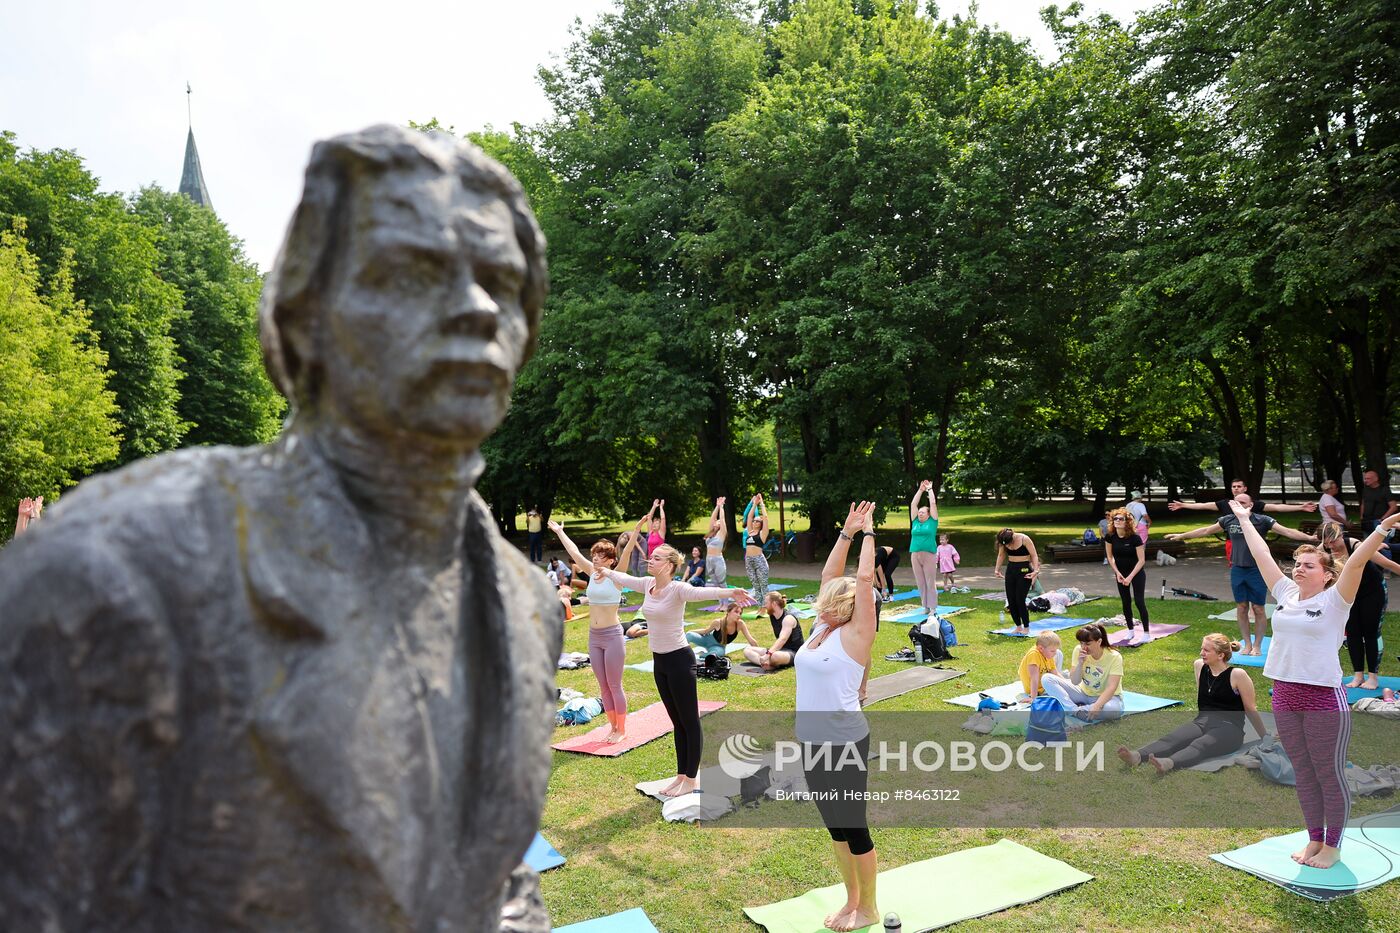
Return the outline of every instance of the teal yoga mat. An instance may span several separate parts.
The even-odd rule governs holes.
[[[897,913],[902,921],[904,933],[921,933],[1032,902],[1091,880],[1092,875],[1004,838],[993,845],[976,847],[882,871],[876,880],[880,913]],[[824,933],[823,917],[845,902],[844,888],[839,884],[808,891],[799,897],[764,906],[743,908],[746,916],[772,933]]]
[[[1246,656],[1239,653],[1233,654],[1230,661],[1231,665],[1262,668],[1266,662],[1271,642],[1270,636],[1265,636],[1261,643],[1261,653],[1256,656]]]
[[[556,927],[553,933],[660,933],[641,908],[634,908],[619,913],[562,927]]]
[[[1093,621],[1093,619],[1073,618],[1058,616],[1051,616],[1030,621],[1030,634],[1017,635],[1014,626],[999,629],[991,630],[992,634],[1004,635],[1014,637],[1032,637],[1046,631],[1056,631],[1086,625]]]
[[[1347,687],[1347,695],[1348,703],[1353,704],[1363,698],[1381,696],[1382,689],[1388,687],[1400,693],[1400,677],[1390,676],[1382,676],[1378,678],[1379,686],[1376,690],[1367,690],[1360,688]],[[1351,679],[1349,677],[1343,679],[1343,685]]]
[[[1301,896],[1317,901],[1326,901],[1363,891],[1400,877],[1400,808],[1393,808],[1358,820],[1344,831],[1341,861],[1329,869],[1318,869],[1296,864],[1289,856],[1307,844],[1308,839],[1306,831],[1270,838],[1236,850],[1210,856],[1214,861],[1247,872]]]
[[[928,614],[926,609],[920,608],[919,609],[903,612],[896,615],[882,615],[882,621],[904,625],[910,625],[927,621]],[[939,605],[936,611],[938,618],[946,618],[971,610],[967,607]]]
[[[529,868],[537,872],[543,872],[561,866],[566,863],[566,858],[553,847],[541,834],[537,833],[526,852],[523,860]]]

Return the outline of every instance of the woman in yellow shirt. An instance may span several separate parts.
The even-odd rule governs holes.
[[[1124,668],[1121,654],[1109,646],[1107,631],[1102,625],[1092,623],[1079,629],[1076,634],[1077,641],[1068,678],[1057,674],[1046,674],[1041,681],[1045,693],[1058,699],[1081,720],[1118,719],[1124,713],[1121,684]]]

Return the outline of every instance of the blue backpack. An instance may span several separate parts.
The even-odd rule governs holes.
[[[1101,543],[1095,530],[1091,529],[1087,529],[1083,532],[1082,541],[1083,545],[1092,545]]]
[[[940,628],[945,647],[957,646],[958,642],[953,624],[948,619],[940,619]]]
[[[1064,723],[1065,709],[1061,701],[1051,696],[1038,696],[1032,702],[1026,736],[1027,741],[1048,744],[1054,742],[1067,742],[1067,737]]]

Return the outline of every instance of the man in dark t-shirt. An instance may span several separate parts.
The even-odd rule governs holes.
[[[1223,531],[1230,539],[1230,579],[1232,595],[1236,603],[1236,617],[1241,635],[1242,655],[1261,655],[1263,636],[1267,630],[1267,619],[1264,607],[1268,593],[1263,577],[1244,539],[1243,526],[1232,512],[1209,525],[1184,533],[1167,535],[1168,540],[1183,540]],[[1277,523],[1274,519],[1259,513],[1249,494],[1239,493],[1234,500],[1252,509],[1250,520],[1261,536],[1272,530],[1284,536],[1305,543],[1317,543],[1316,538]],[[1253,635],[1250,629],[1250,616],[1254,618]]]
[[[1363,475],[1363,484],[1360,522],[1364,530],[1369,532],[1375,529],[1384,518],[1396,511],[1399,506],[1387,483],[1382,485],[1378,472],[1374,470],[1368,470]]]

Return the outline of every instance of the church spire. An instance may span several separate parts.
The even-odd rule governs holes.
[[[192,128],[192,112],[190,106],[191,87],[187,81],[187,116],[189,123],[182,176],[178,191],[190,198],[194,203],[212,209],[212,203],[204,179]]]

